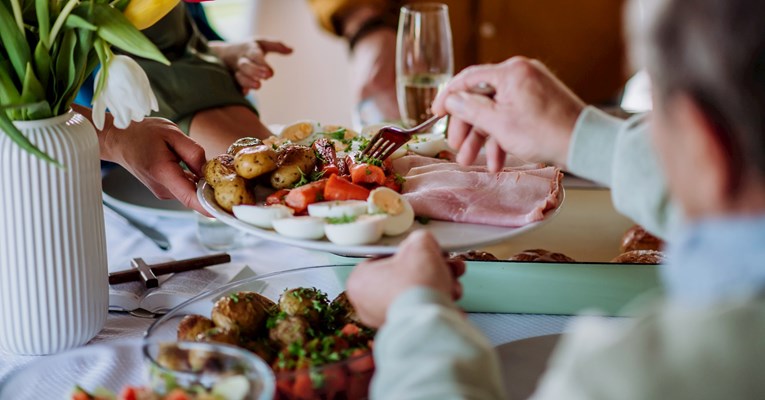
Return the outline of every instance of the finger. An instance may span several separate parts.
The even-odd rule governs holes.
[[[502,170],[504,166],[504,162],[506,157],[506,154],[497,141],[493,138],[489,137],[485,145],[486,153],[486,159],[488,170],[491,172],[498,172]]]
[[[466,265],[464,261],[460,260],[451,260],[451,259],[447,261],[447,263],[451,270],[454,277],[457,278],[463,275],[466,271]]]
[[[273,76],[273,71],[270,66],[266,63],[264,59],[257,57],[253,58],[241,57],[237,62],[237,72],[240,72],[252,78],[266,79]]]
[[[449,122],[447,134],[447,140],[450,147],[458,151],[462,146],[470,131],[472,127],[468,124],[462,121],[457,118],[449,118]]]
[[[281,42],[276,41],[262,40],[256,40],[256,42],[260,48],[264,53],[268,53],[291,54],[293,51],[293,49]]]
[[[202,168],[206,160],[204,149],[194,140],[184,134],[176,128],[165,132],[164,139],[169,148],[180,160],[184,162],[193,173],[197,176],[202,176]]]
[[[432,108],[436,114],[441,115],[447,113],[445,103],[446,98],[451,94],[467,91],[471,87],[483,83],[488,83],[497,88],[499,87],[503,78],[498,65],[479,65],[466,68],[447,83],[446,87],[441,91],[434,101]]]
[[[240,72],[236,72],[235,77],[237,81],[243,88],[254,89],[258,89],[262,86],[259,80],[255,80]]]
[[[455,302],[456,301],[462,298],[463,294],[463,288],[462,284],[458,281],[456,281],[452,289],[452,298]]]
[[[176,199],[185,206],[205,214],[207,213],[199,201],[196,195],[196,186],[193,181],[188,178],[179,164],[171,162],[165,162],[152,169],[153,174],[156,178],[172,195]]]
[[[493,134],[492,123],[499,118],[495,102],[484,96],[460,92],[450,96],[446,99],[445,104],[447,112],[455,118],[457,118],[472,126],[477,127],[488,134]]]
[[[477,132],[475,128],[472,128],[462,146],[460,148],[457,157],[457,162],[463,165],[472,165],[475,161],[486,140],[485,136]]]

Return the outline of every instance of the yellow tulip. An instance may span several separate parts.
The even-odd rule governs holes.
[[[150,27],[156,23],[171,11],[181,0],[131,0],[124,13],[127,18],[137,29],[142,30]]]

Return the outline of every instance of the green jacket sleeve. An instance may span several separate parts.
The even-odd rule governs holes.
[[[469,323],[462,312],[454,306],[453,302],[438,292],[423,288],[415,288],[404,293],[389,307],[386,323],[376,336],[374,351],[376,371],[372,384],[371,393],[373,399],[437,399],[441,400],[460,399],[492,400],[504,398],[497,357],[487,339]]]
[[[611,116],[593,107],[587,107],[579,117],[574,130],[568,156],[568,168],[572,173],[593,180],[610,188],[614,205],[617,210],[642,225],[649,231],[662,237],[667,237],[671,230],[679,224],[681,217],[678,209],[670,201],[665,180],[655,152],[651,147],[648,126],[643,115],[634,117],[625,121]]]

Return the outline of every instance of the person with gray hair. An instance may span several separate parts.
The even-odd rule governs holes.
[[[521,58],[468,71],[453,80],[435,108],[453,115],[449,133],[460,149],[461,161],[469,161],[484,143],[489,157],[500,161],[506,151],[571,167],[578,165],[612,184],[623,176],[617,169],[631,169],[621,157],[644,163],[654,153],[672,199],[683,216],[683,225],[671,235],[668,263],[660,267],[665,294],[636,318],[613,320],[593,316],[576,318],[562,338],[532,399],[759,399],[765,397],[765,383],[760,372],[765,364],[765,201],[765,23],[765,3],[742,0],[656,0],[645,4],[646,22],[632,27],[630,44],[647,69],[654,83],[654,110],[647,120],[609,121],[612,130],[603,130],[587,140],[577,136],[580,127],[606,118],[580,102],[539,63]],[[362,263],[350,274],[347,293],[363,323],[380,328],[375,343],[376,374],[372,386],[372,398],[497,399],[504,397],[497,359],[486,339],[466,321],[454,302],[463,292],[457,278],[464,272],[464,266],[445,262],[431,234],[412,234],[393,258]],[[492,83],[498,90],[494,101],[462,94],[462,89],[480,81]],[[629,143],[651,142],[652,146],[624,147],[625,132],[644,135]],[[633,183],[633,195],[639,197],[647,184],[647,180]],[[575,160],[588,152],[593,160]],[[597,143],[596,138],[607,141],[607,146]]]

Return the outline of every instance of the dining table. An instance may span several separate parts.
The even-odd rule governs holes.
[[[507,241],[483,248],[504,259],[520,249],[545,247],[563,251],[578,259],[589,257],[593,261],[605,261],[617,252],[621,234],[633,223],[616,212],[611,204],[609,190],[586,183],[567,186],[565,203],[556,217],[544,226]],[[202,245],[197,235],[199,219],[193,212],[171,215],[122,210],[142,223],[163,233],[170,241],[170,249],[163,250],[122,216],[110,208],[104,207],[108,261],[110,270],[126,268],[134,257],[184,259],[220,252]],[[302,267],[339,264],[360,261],[355,258],[299,248],[261,239],[243,234],[239,234],[233,247],[225,250],[231,257],[231,264],[244,265],[256,275],[260,275]],[[467,318],[486,335],[493,345],[497,346],[518,340],[563,332],[573,316],[556,315],[493,313],[468,313]],[[140,338],[155,319],[152,315],[122,312],[109,312],[105,328],[85,346]],[[47,356],[25,356],[0,352],[0,384],[16,371]],[[587,245],[577,242],[583,233],[589,233]]]

